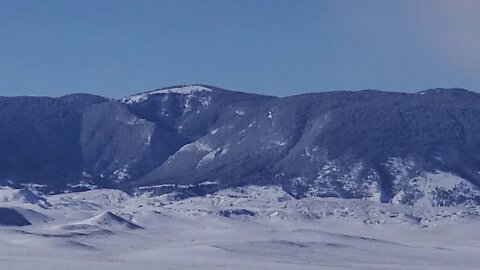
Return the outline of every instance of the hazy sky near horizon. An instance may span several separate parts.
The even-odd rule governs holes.
[[[92,0],[75,1],[71,0],[0,0],[0,95],[42,95],[57,96],[74,92],[87,92],[113,97],[118,97],[171,85],[198,83],[208,84],[234,90],[282,96],[316,91],[374,89],[411,92],[438,87],[461,87],[476,91],[480,89],[480,1],[472,0],[367,0],[363,1],[281,0],[246,0],[238,1],[216,0],[154,0],[150,1]]]

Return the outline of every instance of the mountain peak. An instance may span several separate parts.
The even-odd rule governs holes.
[[[210,88],[208,88],[202,85],[195,84],[193,85],[189,85],[175,86],[164,88],[154,90],[147,92],[134,95],[127,97],[122,99],[121,102],[127,104],[132,104],[139,103],[145,101],[148,97],[153,95],[170,94],[177,94],[190,95],[194,93],[203,92],[210,92],[213,90]]]
[[[429,89],[418,92],[418,94],[422,94],[420,95],[427,94],[471,94],[476,92],[468,90],[467,89],[459,88],[432,88],[434,89]]]
[[[154,90],[147,93],[151,95],[158,94],[166,94],[170,93],[179,94],[191,94],[197,92],[210,92],[213,90],[209,88],[202,85],[198,85],[197,84],[193,85],[188,85],[176,86]]]

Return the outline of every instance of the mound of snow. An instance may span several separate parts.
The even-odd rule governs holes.
[[[28,220],[30,223],[35,224],[39,224],[46,223],[53,220],[53,218],[43,214],[31,209],[26,209],[18,207],[14,207],[12,208]]]
[[[99,210],[107,208],[123,208],[125,203],[133,198],[123,191],[110,189],[98,189],[81,192],[77,192],[60,194],[54,195],[49,197],[49,201],[54,205],[58,207],[63,206],[61,207],[73,208],[81,210]]]
[[[21,214],[16,210],[15,209],[0,207],[0,225],[7,226],[22,226],[31,225],[31,223]]]
[[[3,188],[1,189],[0,190],[0,202],[7,203],[22,203],[38,205],[43,206],[48,206],[49,204],[46,199],[37,195],[30,190],[28,189],[17,189],[7,188]]]
[[[108,211],[96,216],[95,216],[80,223],[80,224],[87,225],[99,226],[104,228],[115,229],[143,229],[142,227],[131,222],[109,211]]]

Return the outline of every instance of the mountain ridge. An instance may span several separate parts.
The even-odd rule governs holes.
[[[433,204],[478,203],[480,199],[477,187],[480,183],[480,156],[475,150],[480,148],[480,94],[460,88],[426,90],[415,93],[384,92],[377,90],[323,92],[277,97],[231,91],[205,85],[185,85],[158,89],[115,100],[87,94],[73,94],[56,98],[41,98],[23,97],[1,98],[0,134],[4,134],[0,148],[6,155],[0,161],[0,182],[4,185],[35,184],[50,192],[58,192],[107,187],[118,188],[131,192],[143,191],[158,194],[176,192],[185,196],[201,195],[225,188],[252,184],[263,185],[269,184],[280,185],[294,197],[329,196],[344,198],[365,198],[386,202],[413,204],[427,196]],[[419,183],[429,183],[439,175],[449,174],[462,180],[448,190],[440,186],[428,190]]]

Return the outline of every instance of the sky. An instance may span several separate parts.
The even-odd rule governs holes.
[[[404,0],[400,1],[392,0],[244,0],[240,1],[216,0],[144,0],[138,1],[74,0],[0,0],[0,95],[7,96],[17,95],[58,96],[75,92],[86,92],[111,97],[121,97],[162,87],[183,84],[207,84],[233,90],[281,96],[320,91],[373,89],[391,91],[413,92],[436,87],[461,87],[476,91],[480,89],[480,0]]]

